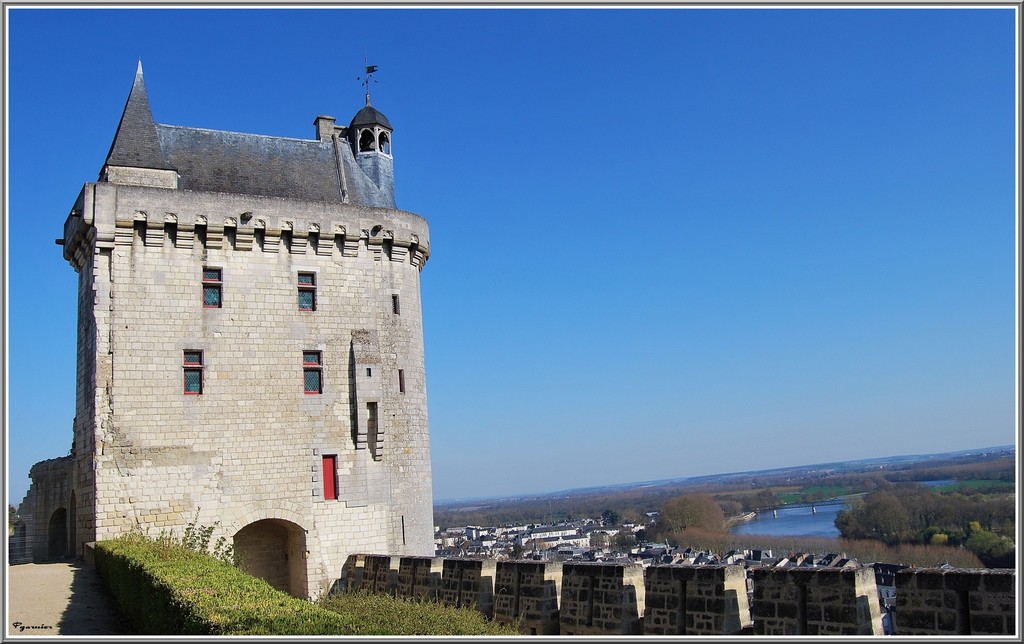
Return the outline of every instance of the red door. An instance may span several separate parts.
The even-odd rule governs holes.
[[[335,483],[336,475],[336,455],[329,455],[322,458],[324,490],[324,500],[337,500],[337,492]]]

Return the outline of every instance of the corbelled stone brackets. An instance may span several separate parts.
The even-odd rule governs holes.
[[[644,575],[642,565],[586,563],[565,563],[562,570],[562,588],[559,621],[561,635],[604,635],[641,634],[640,616],[644,603]]]
[[[457,607],[473,607],[488,617],[492,615],[493,607],[493,593],[496,564],[496,560],[476,560],[444,559],[439,591],[439,598],[442,603]]]
[[[709,635],[738,634],[752,626],[746,590],[746,575],[742,565],[711,565],[705,566],[665,565],[648,567],[645,571],[646,592],[643,631],[644,635]]]
[[[518,626],[524,633],[532,635],[559,635],[559,603],[562,580],[562,564],[558,562],[522,561],[498,561],[496,571],[493,619],[498,622]]]
[[[753,569],[753,619],[755,635],[883,635],[878,592],[873,569],[869,567],[840,569],[818,568]]]
[[[895,635],[1015,635],[1015,569],[952,570],[909,568],[896,573],[896,598]]]

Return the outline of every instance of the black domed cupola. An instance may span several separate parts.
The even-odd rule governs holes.
[[[355,154],[376,153],[391,156],[391,137],[393,129],[387,118],[378,110],[369,104],[369,98],[367,95],[367,105],[358,112],[352,120],[348,130]]]

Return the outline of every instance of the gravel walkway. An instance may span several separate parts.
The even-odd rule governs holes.
[[[10,637],[73,635],[129,635],[130,631],[118,612],[113,598],[106,589],[96,569],[81,561],[76,560],[39,564],[20,564],[7,566],[8,582],[6,596],[8,604],[6,635]]]

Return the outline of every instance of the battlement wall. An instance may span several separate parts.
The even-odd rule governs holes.
[[[335,588],[376,590],[400,597],[435,598],[446,605],[472,607],[498,622],[517,625],[527,635],[883,635],[879,595],[873,568],[754,568],[748,572],[739,564],[699,566],[678,564],[643,567],[634,564],[576,563],[351,555]],[[1014,570],[966,569],[953,570],[907,569],[897,574],[896,635],[1015,634],[1016,578]]]
[[[896,627],[899,634],[916,635],[1015,635],[1015,570],[1009,569],[955,570],[909,568],[896,573]]]
[[[146,248],[172,247],[187,250],[201,245],[204,249],[329,257],[355,257],[368,253],[374,259],[408,263],[421,271],[430,254],[428,225],[422,217],[408,211],[343,204],[318,203],[275,197],[167,190],[156,188],[99,183],[86,185],[64,225],[64,257],[79,271],[88,261],[93,248],[133,245],[133,238],[140,238]]]
[[[873,568],[811,568],[755,569],[752,576],[754,633],[760,635],[883,635],[879,597]]]

